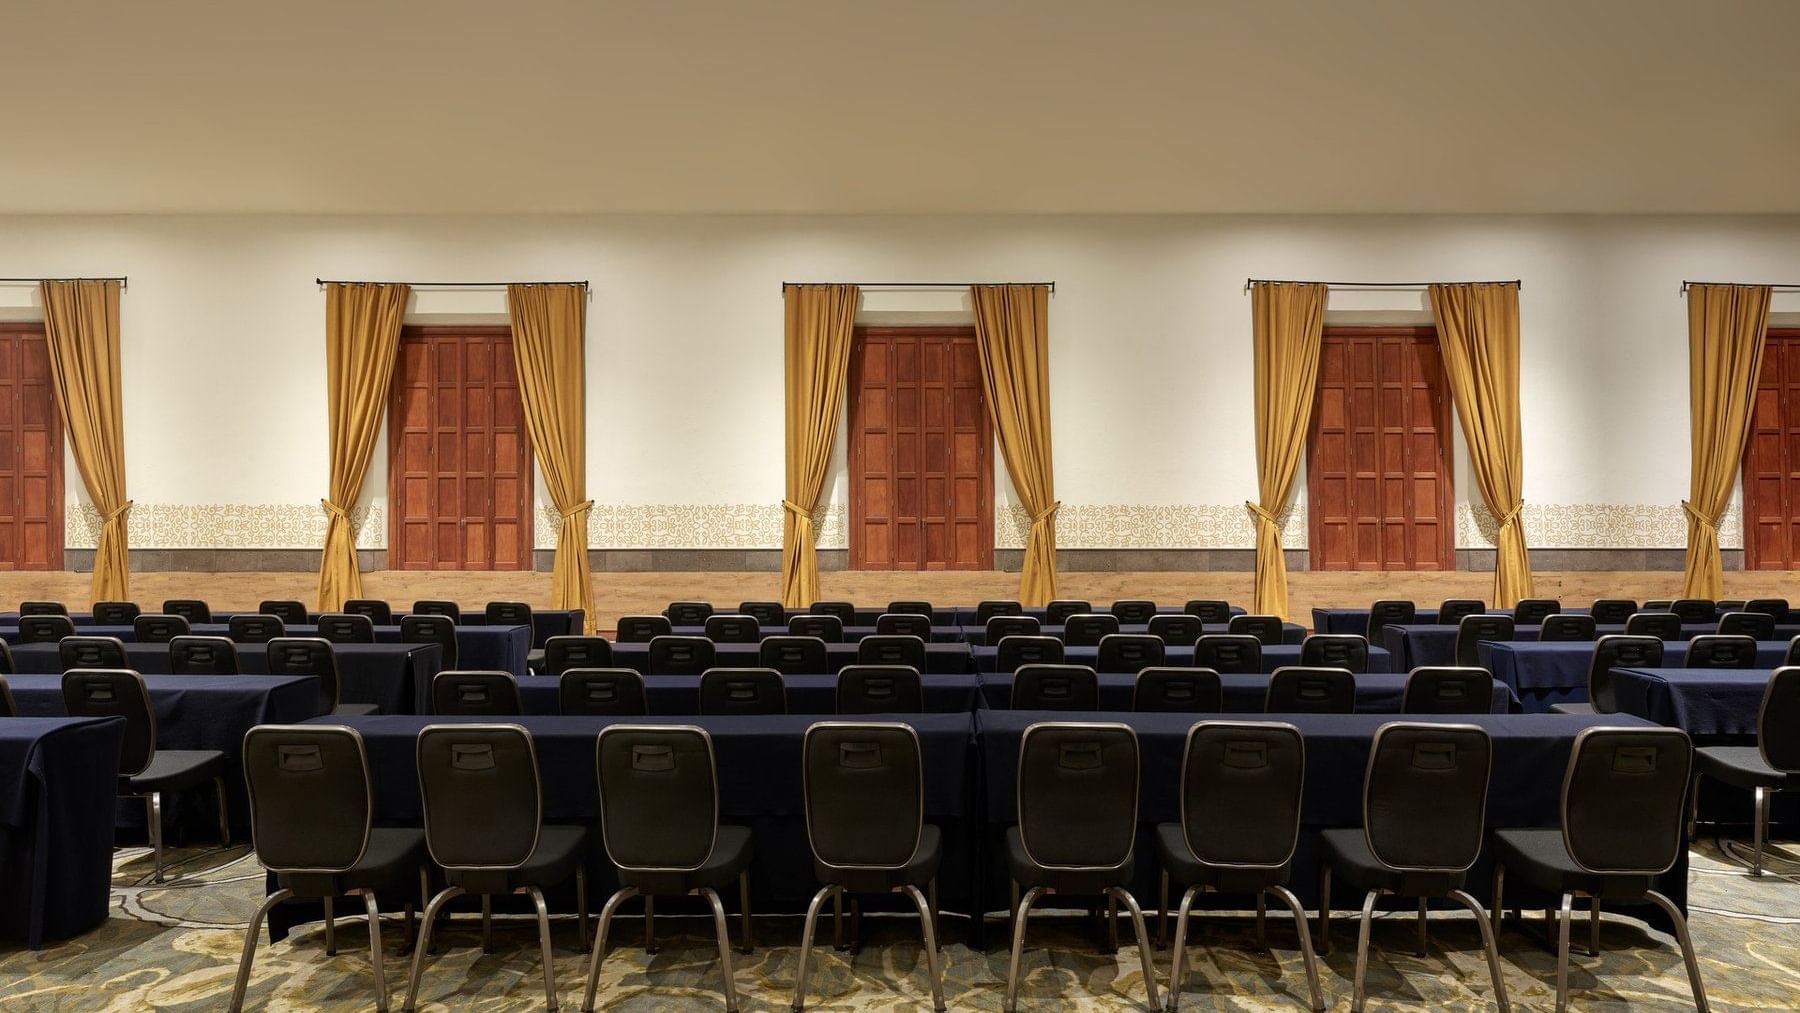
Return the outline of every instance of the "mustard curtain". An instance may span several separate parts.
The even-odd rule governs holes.
[[[1687,517],[1687,547],[1684,570],[1684,596],[1715,599],[1723,592],[1722,567],[1717,531],[1739,469],[1750,424],[1754,393],[1765,345],[1772,291],[1769,287],[1695,284],[1687,289],[1689,327],[1691,457],[1690,498],[1682,503]]]
[[[987,404],[1012,484],[1031,518],[1020,579],[1019,600],[1026,605],[1043,605],[1057,597],[1055,516],[1060,504],[1054,494],[1047,336],[1048,286],[1035,285],[977,286],[971,286],[978,349]]]
[[[102,519],[91,586],[92,600],[128,600],[128,543],[127,516],[132,503],[127,499],[122,424],[120,345],[120,283],[116,281],[41,281],[49,361],[56,398],[84,486]]]
[[[812,516],[825,479],[846,394],[847,371],[860,291],[853,285],[792,285],[785,288],[785,426],[786,458],[781,589],[781,602],[790,607],[806,606],[818,598],[818,565]]]
[[[1252,291],[1254,357],[1253,399],[1260,502],[1246,504],[1254,517],[1256,536],[1253,612],[1286,617],[1289,612],[1288,583],[1277,515],[1286,506],[1304,449],[1316,389],[1324,314],[1328,290],[1324,284],[1255,282]]]
[[[330,483],[329,497],[321,502],[328,518],[319,579],[318,602],[320,610],[338,610],[346,599],[363,595],[348,511],[357,503],[383,418],[396,358],[404,309],[410,293],[408,285],[330,283],[327,287],[326,328]]]
[[[541,474],[561,518],[552,574],[552,607],[583,610],[585,631],[593,633],[595,624],[588,550],[588,518],[593,505],[585,493],[585,328],[586,288],[580,285],[515,285],[508,285],[508,306],[513,335],[513,349],[526,420]]]
[[[1518,284],[1512,283],[1430,285],[1429,294],[1448,380],[1470,453],[1472,471],[1486,507],[1499,522],[1493,604],[1508,608],[1533,593],[1533,580],[1520,513],[1522,508],[1522,444],[1520,432]]]

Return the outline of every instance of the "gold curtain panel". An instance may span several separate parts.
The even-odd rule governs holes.
[[[855,285],[791,285],[784,289],[785,317],[784,333],[786,469],[782,553],[781,600],[788,607],[806,607],[818,598],[818,566],[813,517],[826,475],[846,393],[848,365],[860,292]]]
[[[127,499],[122,416],[120,350],[120,281],[40,281],[50,366],[56,398],[85,487],[102,519],[90,592],[94,601],[128,600],[128,515],[131,504]]]
[[[1253,395],[1260,502],[1246,504],[1254,518],[1256,537],[1253,613],[1288,617],[1290,611],[1285,561],[1277,516],[1286,505],[1304,450],[1315,394],[1321,350],[1324,311],[1328,293],[1327,285],[1314,283],[1256,282],[1252,288],[1254,359]]]
[[[1042,605],[1057,597],[1055,515],[1060,504],[1055,500],[1048,374],[1047,318],[1049,289],[1044,285],[971,286],[979,354],[986,399],[1005,463],[1015,489],[1031,519],[1020,579],[1019,601],[1028,605]]]
[[[1717,599],[1723,591],[1722,563],[1718,542],[1718,527],[1740,468],[1766,339],[1772,291],[1768,286],[1748,286],[1692,284],[1687,289],[1689,329],[1691,451],[1690,497],[1682,504],[1688,520],[1683,586],[1685,597]]]

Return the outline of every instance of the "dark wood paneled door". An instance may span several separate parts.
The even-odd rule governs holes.
[[[1745,566],[1751,569],[1783,570],[1800,568],[1800,329],[1770,329],[1755,393],[1743,465],[1743,505]]]
[[[1454,530],[1450,403],[1434,328],[1342,327],[1325,330],[1309,444],[1307,478],[1312,569],[1323,570],[1446,570],[1454,568]]]
[[[61,570],[64,546],[62,423],[56,407],[46,341],[42,323],[0,323],[0,570]]]
[[[390,567],[396,569],[515,570],[532,568],[532,479],[530,443],[524,420],[509,327],[405,327],[402,336],[389,408]]]
[[[850,564],[853,569],[894,569],[898,570],[991,569],[993,565],[993,482],[992,441],[973,329],[961,327],[858,328],[852,350],[849,398]]]

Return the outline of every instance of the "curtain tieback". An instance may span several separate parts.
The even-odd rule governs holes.
[[[1055,501],[1048,508],[1032,516],[1030,524],[1035,525],[1046,522],[1053,518],[1059,510],[1061,505],[1060,501]]]
[[[1255,517],[1279,528],[1280,523],[1276,515],[1262,507],[1257,502],[1246,501],[1245,504]]]
[[[593,500],[586,500],[571,508],[560,512],[561,519],[567,520],[593,508],[594,504]]]
[[[782,502],[783,509],[799,518],[810,520],[812,515],[812,510],[809,508],[804,508],[796,504],[790,500],[784,499]]]
[[[1522,501],[1521,502],[1499,518],[1498,527],[1503,528],[1517,521],[1522,511],[1524,505]]]
[[[1695,508],[1689,500],[1683,500],[1681,504],[1684,511],[1689,517],[1707,528],[1716,529],[1718,523],[1716,519],[1710,518]]]
[[[321,499],[322,508],[326,511],[330,518],[344,520],[347,524],[349,520],[349,513],[342,508],[328,499]]]
[[[134,504],[134,501],[127,500],[123,504],[103,516],[103,523],[109,523],[122,518],[129,513]]]

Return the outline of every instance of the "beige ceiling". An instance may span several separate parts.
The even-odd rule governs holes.
[[[1800,212],[1800,2],[1789,0],[793,0],[542,3],[538,0],[222,0],[0,0],[0,212]]]

